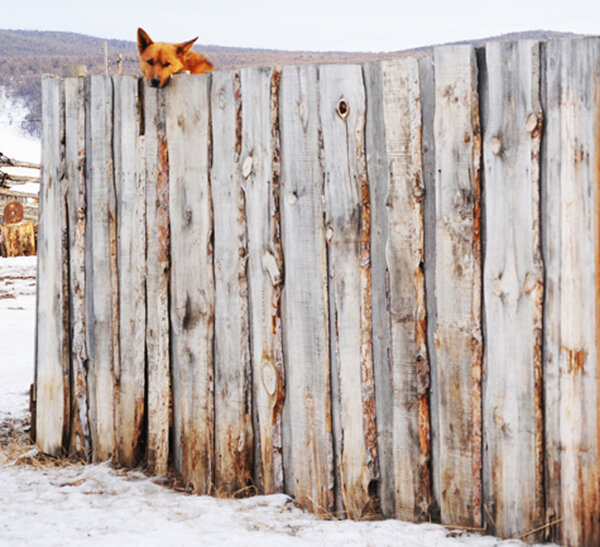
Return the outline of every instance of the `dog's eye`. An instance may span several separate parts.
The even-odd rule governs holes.
[[[154,61],[152,59],[148,59],[150,60],[147,60],[147,65],[148,63],[151,67],[152,66],[154,65]]]
[[[169,62],[165,62],[163,66],[166,68],[167,67],[171,66],[171,63]]]

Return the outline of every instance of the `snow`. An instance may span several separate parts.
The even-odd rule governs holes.
[[[69,464],[38,456],[36,448],[24,440],[29,422],[29,387],[33,380],[36,257],[0,258],[0,485],[0,545],[146,545],[261,546],[316,546],[377,545],[445,547],[467,546],[524,545],[518,540],[505,541],[457,530],[452,531],[435,524],[412,524],[394,520],[364,522],[321,520],[295,507],[291,499],[284,495],[259,496],[241,500],[220,499],[186,494],[172,489],[161,478],[149,477],[139,470],[119,470],[106,463],[93,465]],[[0,151],[19,159],[39,158],[39,147],[28,157],[30,143],[20,139],[14,124],[0,123]]]

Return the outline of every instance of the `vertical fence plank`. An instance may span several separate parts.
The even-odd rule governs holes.
[[[485,253],[484,276],[486,363],[483,386],[484,500],[488,529],[495,535],[514,537],[540,526],[544,523],[542,414],[541,401],[541,356],[543,273],[540,244],[539,189],[539,166],[542,120],[539,83],[539,44],[531,41],[490,43],[486,45],[487,87],[484,91],[483,135],[486,197],[485,210]]]
[[[118,294],[116,232],[116,208],[113,169],[112,144],[112,81],[110,77],[92,76],[88,81],[86,96],[87,125],[86,130],[86,146],[88,153],[86,164],[86,186],[88,221],[86,237],[86,268],[89,276],[86,283],[87,305],[86,323],[89,357],[88,373],[90,420],[92,439],[93,461],[103,461],[115,455],[115,376],[118,372]]]
[[[325,182],[325,216],[328,251],[330,342],[334,444],[336,454],[336,488],[337,508],[352,518],[359,518],[372,509],[369,488],[371,481],[377,479],[376,430],[371,329],[370,222],[370,201],[365,162],[365,94],[361,66],[338,66],[332,65],[319,68],[319,106],[322,129]]]
[[[436,336],[438,391],[433,396],[438,398],[439,412],[435,426],[439,429],[439,461],[434,463],[434,473],[438,474],[442,522],[468,526],[481,526],[481,366],[482,350],[480,321],[481,281],[480,224],[480,192],[479,177],[481,149],[477,89],[477,68],[474,48],[468,46],[437,47],[434,51],[436,99],[434,129],[436,153],[436,290],[435,297],[437,317]]]
[[[555,197],[549,197],[545,217],[549,220],[552,212],[559,212],[559,223],[549,221],[546,225],[549,239],[554,236],[552,247],[547,249],[549,277],[552,283],[547,293],[549,311],[546,315],[546,340],[550,342],[545,355],[547,373],[553,373],[545,391],[547,401],[557,402],[559,411],[547,425],[560,428],[558,432],[550,431],[547,446],[549,462],[559,462],[559,473],[554,469],[548,473],[548,492],[560,491],[560,531],[557,539],[567,545],[594,545],[600,543],[600,457],[598,348],[600,319],[599,315],[600,227],[600,82],[598,75],[600,64],[600,39],[579,39],[552,42],[547,45],[547,106],[549,110],[547,134],[559,134],[561,138],[547,142],[545,196],[553,196],[556,192],[560,197],[560,206]],[[549,499],[549,511],[556,512],[556,504]]]
[[[69,330],[67,310],[68,304],[68,288],[65,284],[67,267],[65,195],[62,181],[64,165],[64,89],[61,80],[51,77],[44,77],[42,81],[43,93],[42,177],[40,195],[38,249],[36,351],[36,442],[43,452],[56,456],[62,454],[68,440],[66,436],[69,430]]]
[[[241,103],[239,74],[231,72],[218,72],[212,76],[211,105],[213,140],[211,183],[213,208],[220,213],[214,216],[215,319],[215,487],[233,493],[251,484],[252,478],[253,450],[251,370],[249,340],[248,309],[248,286],[246,277],[247,243],[244,198],[240,184],[241,125]]]
[[[66,78],[64,82],[65,88],[65,146],[66,170],[68,185],[67,191],[69,264],[69,283],[70,299],[69,308],[71,347],[71,427],[68,453],[73,456],[88,459],[91,454],[91,444],[88,414],[88,404],[86,318],[85,292],[86,280],[85,257],[86,221],[85,136],[85,80],[81,78]]]
[[[150,471],[160,476],[167,473],[169,453],[170,355],[169,282],[170,259],[169,254],[169,180],[166,129],[165,91],[143,85],[143,98],[144,150],[146,189],[146,306],[147,310],[146,333],[147,372],[146,377],[146,406],[147,418],[146,463]]]
[[[435,189],[436,179],[436,165],[434,127],[435,105],[435,85],[433,55],[419,58],[420,99],[422,122],[422,130],[421,134],[423,183],[425,193],[423,203],[424,231],[423,237],[424,267],[424,281],[426,297],[426,336],[428,352],[429,370],[430,461],[430,505],[429,518],[436,522],[440,521],[439,507],[437,501],[441,498],[439,474],[432,472],[435,462],[439,461],[439,429],[434,425],[439,423],[439,398],[435,396],[439,391],[439,377],[437,363],[437,354],[435,350],[435,336],[437,321],[437,315],[435,298],[436,252],[435,242],[436,234],[436,193]]]
[[[333,503],[333,492],[330,382],[327,299],[327,272],[322,200],[323,171],[319,159],[319,138],[317,84],[317,71],[315,66],[285,67],[282,72],[280,97],[281,167],[281,218],[282,242],[286,270],[282,301],[283,340],[286,365],[286,398],[284,408],[284,470],[286,489],[301,505],[317,511],[330,511]]]
[[[114,92],[114,123],[113,136],[115,191],[117,206],[118,236],[117,247],[119,294],[119,328],[120,368],[115,385],[115,412],[118,461],[124,465],[132,467],[139,462],[141,454],[141,442],[144,415],[145,383],[145,334],[146,330],[145,283],[145,179],[141,164],[143,156],[141,147],[140,124],[138,109],[138,79],[133,77],[114,76],[113,80]]]
[[[276,68],[253,68],[241,70],[242,108],[242,147],[241,151],[242,183],[244,189],[247,221],[249,313],[253,382],[255,437],[255,480],[260,492],[266,494],[283,491],[282,435],[282,412],[284,391],[281,319],[281,291],[283,279],[283,260],[281,247],[279,221],[279,168],[278,105],[280,70]]]
[[[544,270],[543,341],[543,371],[545,478],[546,516],[547,522],[554,522],[560,519],[561,512],[561,477],[559,364],[560,344],[560,251],[561,247],[560,218],[561,197],[560,176],[560,151],[561,147],[560,118],[560,95],[561,77],[559,48],[549,45],[542,45],[542,104],[545,117],[543,126],[541,176],[541,210],[542,224],[541,229]],[[562,525],[558,523],[546,529],[546,539],[559,539]]]
[[[424,195],[421,150],[422,119],[421,114],[419,64],[414,58],[395,62],[384,62],[381,67],[382,119],[384,140],[381,144],[385,155],[386,191],[379,194],[379,203],[373,205],[385,216],[387,228],[381,250],[383,255],[376,258],[385,264],[386,326],[389,330],[389,345],[383,355],[389,376],[378,381],[381,403],[387,406],[391,425],[379,439],[382,444],[388,443],[394,456],[387,471],[393,486],[392,500],[395,517],[411,520],[422,520],[428,516],[431,495],[429,463],[430,455],[429,408],[428,398],[429,376],[426,337],[424,269],[424,230],[423,201]]]
[[[209,118],[210,108],[209,100],[210,76],[201,77],[181,74],[170,83],[167,98],[167,132],[169,163],[169,191],[171,234],[171,280],[170,284],[172,345],[171,357],[173,400],[173,453],[175,466],[187,487],[196,492],[208,493],[212,486],[214,435],[213,381],[214,373],[213,351],[214,329],[214,282],[212,248],[212,214],[209,183],[210,122]]]

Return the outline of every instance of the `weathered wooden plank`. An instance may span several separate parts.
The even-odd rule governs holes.
[[[330,342],[333,425],[336,466],[336,509],[351,518],[360,518],[371,509],[370,482],[377,479],[376,429],[371,331],[370,225],[370,200],[365,161],[365,94],[361,66],[331,66],[319,67],[319,111],[322,129],[326,234],[328,254]]]
[[[387,165],[389,176],[387,194],[385,198],[388,229],[384,252],[387,271],[390,344],[387,354],[391,383],[390,387],[381,385],[381,389],[389,389],[393,428],[390,440],[395,457],[393,461],[395,509],[395,517],[412,520],[427,519],[431,497],[429,464],[430,444],[429,405],[428,401],[429,373],[426,340],[426,320],[424,274],[424,197],[421,142],[422,120],[421,115],[419,66],[417,60],[409,59],[396,62],[383,62],[383,116]]]
[[[209,182],[209,153],[210,149],[209,112],[210,75],[202,77],[182,74],[170,82],[167,97],[167,132],[169,163],[169,193],[171,232],[171,278],[170,282],[172,347],[171,354],[172,385],[173,393],[174,463],[184,482],[193,491],[207,494],[211,488],[214,463],[213,345],[214,335],[214,281],[212,247],[212,215]]]
[[[170,263],[169,248],[170,242],[169,219],[169,172],[166,133],[166,89],[160,90],[143,85],[144,126],[144,145],[146,188],[146,300],[147,316],[146,323],[147,385],[146,406],[148,429],[146,441],[146,463],[149,470],[157,475],[167,474],[169,453],[170,355],[169,280]]]
[[[251,371],[248,308],[248,285],[246,275],[246,265],[248,256],[244,197],[240,182],[240,162],[242,130],[240,78],[238,73],[224,71],[213,74],[211,94],[212,146],[211,192],[213,208],[219,212],[214,218],[215,331],[215,488],[231,494],[249,486],[252,481],[253,448]]]
[[[548,239],[556,238],[545,253],[551,259],[547,266],[552,284],[547,292],[546,339],[548,346],[545,354],[546,366],[550,381],[545,388],[546,400],[558,402],[558,416],[552,412],[546,428],[559,426],[559,431],[548,431],[548,462],[559,462],[559,471],[552,469],[548,474],[548,492],[560,491],[560,514],[554,515],[562,520],[557,539],[566,545],[594,545],[600,543],[600,458],[598,345],[600,333],[600,230],[600,82],[597,75],[600,62],[600,39],[579,39],[552,42],[547,45],[547,106],[549,111],[546,134],[559,134],[562,139],[552,139],[547,142],[545,195],[558,197],[549,197],[545,216]],[[549,218],[552,212],[559,212],[559,223]],[[549,499],[549,511],[557,511],[556,504]],[[558,363],[549,360],[558,358]]]
[[[86,279],[85,242],[86,234],[85,123],[85,80],[81,78],[66,78],[64,82],[65,90],[65,152],[67,183],[67,195],[69,263],[69,288],[70,292],[69,307],[71,347],[71,422],[69,446],[68,451],[70,455],[88,460],[91,455],[91,441],[88,414],[87,353],[85,295]]]
[[[143,155],[141,147],[137,78],[126,76],[114,76],[113,80],[114,94],[113,117],[114,180],[117,209],[117,250],[119,297],[119,330],[120,368],[115,373],[115,412],[118,462],[131,468],[139,463],[141,455],[145,397],[145,334],[146,330],[145,283],[145,178],[142,165]]]
[[[278,106],[280,70],[276,68],[253,68],[240,71],[242,95],[242,146],[241,150],[242,182],[245,198],[248,246],[248,261],[247,270],[253,382],[253,406],[255,429],[255,458],[254,465],[256,485],[262,494],[283,492],[282,434],[282,414],[284,387],[281,321],[281,292],[283,280],[283,259],[281,247],[279,221],[279,163]]]
[[[284,471],[286,490],[295,497],[298,503],[315,511],[330,511],[333,505],[333,455],[331,427],[330,375],[327,300],[327,266],[322,203],[323,173],[319,158],[319,145],[317,71],[315,66],[285,67],[282,72],[280,94],[281,178],[281,222],[282,244],[286,271],[282,300],[283,347],[285,356],[286,396],[284,407]]]
[[[69,428],[69,354],[70,348],[68,330],[68,288],[65,284],[67,255],[66,244],[66,211],[64,205],[63,169],[64,153],[64,89],[61,81],[52,77],[43,77],[42,82],[43,95],[42,178],[40,193],[40,208],[38,244],[36,352],[36,442],[43,452],[57,456],[63,453]]]
[[[436,339],[439,412],[437,417],[439,461],[433,461],[433,473],[438,475],[440,498],[438,502],[443,523],[477,527],[481,525],[481,366],[482,350],[480,321],[481,279],[480,222],[480,189],[479,178],[481,147],[477,87],[477,68],[474,48],[468,46],[436,47],[434,54],[436,99],[434,126],[436,154],[436,272],[435,280]]]
[[[108,459],[116,454],[114,384],[114,375],[119,369],[118,326],[119,308],[117,266],[117,245],[116,208],[113,169],[112,144],[112,99],[113,89],[111,77],[92,76],[87,80],[86,95],[86,191],[88,222],[86,236],[86,336],[88,343],[88,357],[89,415],[92,444],[92,460],[99,461]]]
[[[434,462],[439,461],[439,430],[432,425],[439,423],[439,379],[437,361],[437,354],[435,350],[435,336],[437,321],[437,315],[435,301],[436,250],[435,246],[436,232],[436,204],[435,199],[436,167],[434,126],[435,104],[435,89],[433,55],[419,58],[420,99],[422,122],[421,140],[422,152],[422,169],[423,185],[425,192],[423,204],[424,232],[424,279],[426,299],[426,333],[429,367],[429,409],[430,431],[430,499],[429,518],[435,521],[440,521],[439,508],[436,500],[441,500],[439,475],[431,472]]]
[[[483,384],[484,503],[487,527],[495,536],[516,537],[544,524],[543,459],[543,432],[541,398],[542,361],[541,357],[543,272],[540,242],[539,189],[539,169],[542,116],[540,98],[539,43],[530,41],[514,42],[494,42],[486,45],[487,84],[482,92],[484,134],[483,140],[486,192],[484,233],[485,237],[484,291],[485,307],[485,372]]]
[[[385,144],[384,128],[383,89],[383,72],[381,63],[376,62],[363,65],[363,71],[366,89],[367,111],[365,133],[367,168],[370,192],[371,226],[371,268],[372,290],[372,341],[373,363],[376,384],[377,434],[377,445],[380,473],[378,492],[382,512],[385,517],[391,518],[395,516],[395,457],[391,440],[394,429],[391,400],[392,396],[392,388],[391,371],[388,360],[390,341],[387,263],[385,259],[386,243],[389,225],[386,203],[389,187],[389,174]]]
[[[547,52],[547,45],[543,43],[541,68],[543,76],[541,93],[544,116],[542,143],[541,184],[541,229],[544,270],[543,341],[543,373],[545,476],[546,518],[547,522],[553,522],[560,519],[561,509],[561,489],[560,408],[559,369],[560,339],[560,224],[561,193],[560,178],[560,140],[560,90],[561,82],[560,58],[556,47]],[[545,536],[547,540],[560,538],[561,523],[547,528]]]

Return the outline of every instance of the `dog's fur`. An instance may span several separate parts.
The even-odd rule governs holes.
[[[188,71],[193,74],[205,73],[214,70],[212,63],[200,54],[191,50],[192,45],[198,38],[178,44],[174,44],[162,42],[153,42],[150,37],[142,28],[138,28],[137,37],[141,71],[148,84],[153,87],[164,87],[169,81],[171,75],[179,72]]]

